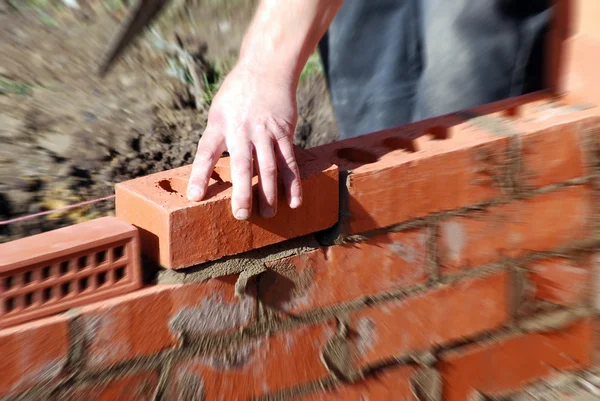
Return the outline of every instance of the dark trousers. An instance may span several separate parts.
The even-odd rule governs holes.
[[[548,0],[346,0],[320,45],[336,119],[341,138],[352,137],[452,112],[518,95],[542,88],[544,39],[551,13]]]

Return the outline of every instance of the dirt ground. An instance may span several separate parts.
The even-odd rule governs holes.
[[[163,13],[153,32],[147,33],[120,61],[109,75],[101,80],[95,73],[99,62],[128,12],[127,3],[117,0],[0,0],[0,205],[0,221],[112,194],[114,184],[120,181],[192,163],[197,142],[205,125],[208,105],[221,80],[236,59],[241,39],[252,14],[255,1],[225,0],[177,1]],[[336,140],[336,131],[318,58],[313,57],[304,74],[298,93],[300,116],[295,141],[304,148]],[[112,200],[84,208],[0,227],[0,243],[110,213],[114,206]],[[177,43],[194,58],[202,92],[198,97],[191,94],[185,68],[168,48]]]

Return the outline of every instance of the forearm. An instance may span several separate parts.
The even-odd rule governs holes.
[[[305,63],[332,21],[343,0],[261,0],[251,24],[242,43],[239,63],[245,68],[271,79],[286,81],[295,87]]]

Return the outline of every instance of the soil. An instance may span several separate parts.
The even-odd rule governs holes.
[[[209,103],[205,99],[197,106],[187,84],[169,70],[175,58],[157,46],[164,42],[178,43],[193,56],[197,65],[208,77],[207,93],[214,92],[221,77],[235,61],[243,34],[252,15],[255,1],[206,0],[194,5],[190,0],[177,2],[162,14],[155,27],[161,39],[148,32],[132,46],[104,79],[96,75],[98,65],[128,11],[123,2],[108,10],[106,0],[80,0],[78,9],[69,7],[62,2],[33,7],[15,7],[7,0],[0,0],[0,161],[0,221],[113,194],[114,183],[191,163],[197,143],[205,126]],[[336,140],[336,129],[323,76],[317,70],[302,81],[298,90],[299,120],[295,141],[300,146],[309,147]],[[0,225],[0,243],[112,213],[114,201],[106,201],[89,206],[7,225]]]

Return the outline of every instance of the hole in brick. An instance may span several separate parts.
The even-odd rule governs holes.
[[[5,307],[7,314],[15,309],[15,299],[13,298],[7,298],[5,302]]]
[[[68,273],[69,271],[69,261],[65,261],[60,264],[60,274],[63,275]]]
[[[60,293],[61,297],[64,297],[70,294],[71,292],[71,282],[65,282],[67,283],[63,283],[60,287]]]
[[[354,148],[342,148],[337,151],[337,157],[344,160],[354,163],[362,163],[366,164],[373,163],[378,161],[378,157],[374,154],[368,151],[360,149]]]
[[[25,302],[25,307],[28,307],[32,305],[33,303],[34,294],[32,293],[27,293],[24,298]]]
[[[99,264],[97,265],[104,263],[107,259],[107,251],[104,250],[96,253],[96,264]]]
[[[117,260],[125,256],[125,248],[124,246],[120,246],[115,248],[114,248],[113,252],[114,258],[114,260]]]
[[[87,256],[83,256],[79,258],[78,257],[78,262],[77,262],[79,270],[80,269],[84,269],[88,264],[88,258]]]
[[[169,193],[177,193],[177,191],[176,190],[172,188],[171,181],[172,180],[167,179],[163,179],[158,182],[159,187]]]
[[[126,268],[122,267],[115,270],[115,280],[118,281],[122,280],[125,276],[125,269]]]
[[[448,127],[438,126],[439,127],[434,127],[430,128],[427,132],[427,134],[432,136],[434,140],[445,140],[449,138],[449,131],[450,131]]]
[[[33,275],[31,271],[24,273],[23,278],[24,285],[26,285],[32,282]]]
[[[52,297],[53,290],[52,287],[48,287],[50,288],[45,288],[42,293],[42,301],[45,302],[49,301]]]
[[[51,274],[51,266],[47,266],[42,269],[42,280],[45,280],[49,278]]]
[[[5,283],[5,289],[7,290],[11,289],[14,285],[14,277],[12,276],[5,278],[4,285]]]
[[[89,285],[89,279],[88,277],[84,277],[79,280],[79,290],[82,291],[88,289]]]
[[[383,145],[387,148],[391,150],[396,150],[401,149],[411,153],[416,152],[416,147],[414,141],[404,138],[394,137],[390,137],[392,138],[387,138],[383,140]]]
[[[107,281],[107,274],[106,272],[102,272],[97,275],[97,282],[99,287],[106,283]]]

